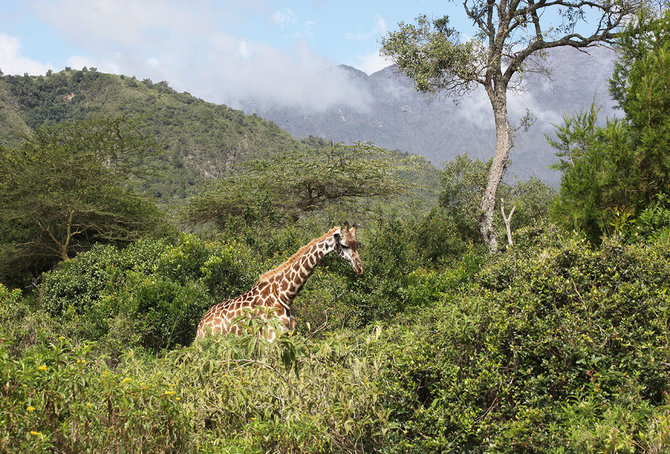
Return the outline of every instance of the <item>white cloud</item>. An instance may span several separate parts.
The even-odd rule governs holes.
[[[248,59],[251,57],[252,53],[249,45],[250,44],[245,41],[241,41],[238,46],[238,49],[237,54],[243,58],[244,59]]]
[[[387,33],[387,24],[385,19],[377,14],[374,19],[374,24],[372,28],[363,31],[359,30],[354,33],[346,33],[345,36],[346,39],[356,41],[368,41],[376,38]]]
[[[295,24],[297,20],[295,13],[291,10],[287,8],[281,11],[277,11],[273,14],[271,18],[273,22],[283,28],[288,25]]]
[[[232,2],[228,6],[218,3],[214,10],[209,2],[197,0],[188,3],[166,0],[99,0],[95,1],[71,0],[39,1],[36,7],[41,19],[67,40],[78,44],[79,55],[71,57],[68,64],[74,68],[95,67],[99,70],[160,81],[165,80],[176,90],[189,92],[208,101],[240,107],[245,99],[253,98],[267,102],[280,102],[306,110],[316,111],[327,108],[336,103],[363,109],[369,97],[353,84],[345,74],[332,68],[337,64],[317,56],[304,39],[299,39],[293,49],[285,51],[271,45],[231,34],[226,26],[239,11]],[[310,32],[313,22],[299,22],[292,10],[287,9],[274,13],[257,0],[249,7],[277,25],[301,29],[302,37]],[[361,60],[367,70],[376,70],[379,66],[372,57]],[[377,20],[379,27],[384,23]]]
[[[49,69],[53,70],[53,66],[49,63],[45,64],[35,61],[21,55],[21,45],[19,39],[5,34],[0,33],[0,70],[6,74],[21,75],[27,73],[33,75],[46,73]]]
[[[253,49],[253,57],[243,61],[223,49],[212,57],[212,64],[208,69],[207,81],[203,81],[209,92],[201,95],[207,99],[223,102],[237,108],[250,98],[262,103],[278,103],[308,111],[320,111],[328,108],[335,104],[343,104],[364,110],[371,97],[351,82],[347,73],[311,54],[305,46],[301,48],[299,61],[288,57],[279,50],[267,45],[256,43]]]
[[[64,35],[85,48],[96,49],[105,48],[106,42],[111,46],[119,45],[138,48],[160,45],[156,31],[195,29],[194,17],[188,8],[179,8],[177,3],[160,0],[144,0],[140,2],[133,0],[103,0],[93,1],[71,0],[58,0],[56,1],[39,1],[34,8],[41,19],[55,27]]]
[[[381,56],[378,52],[371,54],[358,56],[356,61],[351,65],[353,66],[367,73],[367,74],[371,74],[387,67],[393,64],[392,60],[385,56]]]

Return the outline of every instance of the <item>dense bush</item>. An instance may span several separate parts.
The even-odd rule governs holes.
[[[668,344],[670,259],[664,239],[629,245],[610,239],[597,248],[578,236],[547,227],[518,232],[518,243],[505,254],[485,260],[470,253],[456,266],[444,269],[421,268],[411,248],[402,247],[411,229],[404,222],[386,221],[369,227],[365,253],[367,279],[356,277],[335,257],[319,266],[297,304],[302,312],[298,333],[269,343],[254,336],[212,338],[183,348],[153,352],[132,346],[162,347],[181,344],[180,336],[192,331],[201,314],[187,316],[190,307],[212,303],[210,292],[237,293],[254,280],[261,261],[240,243],[206,243],[186,235],[178,243],[142,242],[122,250],[98,246],[45,277],[42,292],[36,299],[0,287],[0,450],[124,452],[133,449],[180,452],[661,452],[669,445],[670,348]],[[374,322],[353,331],[336,329],[332,320],[348,313],[350,325]],[[106,330],[94,331],[94,320],[107,310]],[[331,319],[317,328],[318,317]],[[41,305],[58,317],[57,323]],[[250,331],[258,329],[250,319]]]
[[[296,315],[300,324],[304,320],[309,322],[313,328],[326,324],[327,328],[340,327],[360,328],[376,322],[390,321],[399,314],[415,306],[425,306],[436,303],[447,288],[457,288],[461,282],[473,274],[478,268],[476,254],[466,254],[460,265],[455,261],[447,272],[430,272],[428,266],[423,266],[421,253],[417,248],[416,222],[397,219],[378,218],[359,230],[360,253],[365,272],[361,277],[352,272],[349,266],[333,254],[323,260],[295,302]]]
[[[378,338],[378,333],[359,343],[352,336],[342,335],[317,342],[295,337],[283,337],[274,344],[251,336],[212,339],[186,348],[173,351],[159,358],[139,356],[128,351],[114,370],[91,354],[90,347],[72,345],[63,336],[51,344],[30,348],[19,361],[0,349],[0,428],[0,451],[63,452],[282,452],[369,452],[381,445],[388,426],[388,413],[379,399],[374,377],[379,363],[364,354],[369,344]]]
[[[0,452],[127,452],[135,450],[145,452],[173,452],[186,451],[188,420],[174,397],[175,391],[158,375],[131,378],[120,371],[109,370],[105,363],[91,356],[87,347],[73,347],[63,336],[51,345],[39,345],[28,350],[20,360],[12,358],[5,349],[0,349],[0,379],[3,384],[0,395]]]
[[[395,452],[457,451],[510,452],[553,452],[559,446],[566,452],[634,451],[639,448],[653,451],[654,443],[669,443],[667,410],[670,388],[670,352],[667,332],[670,325],[670,252],[664,244],[624,246],[614,241],[606,242],[602,249],[594,249],[577,236],[564,236],[552,230],[535,239],[532,247],[514,249],[484,267],[469,290],[460,295],[452,293],[443,305],[413,315],[411,329],[400,329],[393,334],[395,348],[384,346],[393,353],[383,382],[387,401],[401,430],[393,432]]]
[[[207,243],[185,234],[176,244],[154,240],[140,241],[124,249],[99,245],[45,274],[39,290],[38,303],[51,315],[60,319],[67,327],[67,334],[83,339],[103,340],[117,346],[111,350],[118,351],[124,346],[140,345],[154,350],[189,344],[193,340],[198,322],[206,310],[217,301],[232,297],[250,287],[258,273],[255,257],[243,246],[236,243]]]

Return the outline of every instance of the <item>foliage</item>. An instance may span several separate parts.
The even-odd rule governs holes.
[[[408,24],[401,22],[399,31],[382,38],[382,53],[393,56],[397,64],[404,69],[407,75],[415,81],[417,89],[424,91],[455,90],[459,93],[472,89],[478,75],[477,61],[480,57],[480,47],[476,41],[460,42],[458,32],[449,26],[449,20],[448,16],[435,20],[430,20],[427,16],[423,15],[416,18],[416,25]]]
[[[462,238],[467,242],[478,242],[481,237],[477,227],[481,206],[481,198],[486,185],[486,178],[489,166],[478,159],[473,159],[463,155],[459,155],[453,160],[446,164],[442,173],[440,197],[439,202],[446,212],[447,216],[451,218]]]
[[[622,56],[616,67],[611,82],[612,92],[625,114],[625,119],[609,121],[602,127],[595,127],[597,110],[593,108],[572,118],[566,117],[565,124],[557,129],[558,140],[549,142],[560,150],[559,155],[568,155],[568,159],[562,162],[561,167],[564,171],[559,198],[554,208],[555,218],[559,222],[582,230],[595,242],[604,234],[632,234],[630,227],[646,208],[653,206],[660,210],[667,209],[670,167],[667,150],[670,139],[670,124],[667,113],[670,108],[670,100],[667,89],[670,78],[668,59],[670,54],[670,12],[656,19],[643,15],[620,36],[617,47]]]
[[[64,336],[49,345],[40,345],[31,349],[20,359],[13,358],[0,348],[0,378],[4,384],[0,393],[0,450],[29,452],[125,452],[136,449],[154,452],[178,452],[186,449],[188,422],[173,395],[175,391],[158,376],[145,375],[140,382],[108,369],[105,364],[94,357],[87,346],[73,346]]]
[[[10,354],[19,354],[36,343],[47,341],[52,335],[52,324],[48,315],[36,309],[29,299],[18,289],[10,290],[0,282],[0,348]]]
[[[509,194],[504,197],[509,208],[517,205],[512,222],[517,230],[525,228],[539,225],[549,219],[550,209],[552,203],[555,197],[555,193],[553,189],[545,183],[535,177],[532,177],[527,180],[520,180],[516,181],[511,189]]]
[[[593,141],[593,137],[597,132],[597,123],[599,110],[593,101],[588,111],[583,110],[574,116],[564,114],[562,125],[555,125],[555,132],[556,138],[548,136],[546,138],[548,143],[557,150],[555,154],[559,159],[558,163],[554,164],[552,168],[564,172],[574,166],[575,162],[583,158],[586,154]]]
[[[124,186],[133,173],[137,174],[147,154],[151,153],[151,143],[136,129],[137,125],[122,117],[75,122],[66,122],[56,126],[38,128],[32,137],[28,137],[21,147],[14,149],[3,149],[0,158],[0,231],[7,233],[0,242],[3,253],[0,263],[1,276],[36,268],[42,271],[57,261],[70,259],[75,253],[88,249],[96,242],[128,242],[138,238],[142,233],[159,230],[162,216],[153,203]]]
[[[413,317],[411,328],[395,328],[384,351],[393,352],[383,379],[386,402],[391,403],[391,419],[399,425],[388,440],[391,452],[554,452],[557,446],[564,452],[634,451],[667,442],[667,408],[670,389],[667,334],[670,272],[667,247],[663,244],[624,246],[614,240],[594,251],[585,240],[549,229],[534,240],[522,242],[531,247],[517,247],[487,264],[466,291],[448,293],[443,303]]]
[[[120,250],[112,246],[97,246],[44,275],[39,291],[38,304],[49,313],[62,321],[69,336],[98,341],[116,355],[127,346],[140,346],[156,350],[192,343],[199,320],[207,309],[216,302],[235,296],[250,287],[258,272],[253,269],[254,258],[241,245],[216,243],[208,245],[192,236],[184,235],[174,246],[165,241],[143,240]]]
[[[295,337],[281,337],[274,344],[252,336],[209,339],[190,347],[173,351],[158,358],[150,358],[128,351],[116,368],[111,369],[92,352],[90,345],[73,344],[63,336],[49,344],[35,346],[16,359],[0,348],[0,378],[4,386],[0,390],[0,446],[2,450],[126,452],[139,448],[153,452],[333,452],[370,452],[379,445],[388,429],[388,414],[379,398],[373,378],[380,364],[363,353],[380,336],[378,332],[361,341],[343,334],[316,342]]]
[[[485,164],[480,160],[461,155],[446,164],[441,174],[439,201],[439,207],[433,209],[417,226],[418,243],[425,257],[437,264],[444,261],[451,262],[473,247],[478,248],[483,242],[478,226],[481,204],[481,198],[485,189],[489,164]],[[512,221],[513,231],[529,226],[540,224],[548,218],[550,205],[554,195],[551,188],[535,177],[528,180],[520,180],[513,183],[502,182],[498,192],[500,199],[505,201],[508,210],[516,206]],[[504,231],[502,220],[496,214],[495,227],[501,235]]]
[[[406,188],[406,181],[399,176],[399,172],[410,168],[411,160],[369,144],[360,143],[352,146],[333,144],[318,149],[293,151],[274,154],[270,159],[245,162],[243,171],[229,177],[210,182],[202,193],[191,199],[185,213],[186,219],[193,224],[212,221],[223,227],[233,218],[242,218],[248,223],[263,219],[278,222],[287,218],[297,219],[303,214],[322,209],[328,205],[350,202],[359,198],[389,197],[397,194]]]

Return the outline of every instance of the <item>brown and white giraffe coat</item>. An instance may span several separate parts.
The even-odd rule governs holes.
[[[239,327],[231,322],[242,315],[265,317],[272,313],[279,318],[283,329],[294,330],[297,324],[291,310],[291,303],[313,271],[315,267],[324,256],[333,251],[350,264],[356,273],[363,274],[363,267],[358,252],[358,244],[356,238],[356,225],[350,228],[346,223],[345,228],[335,227],[325,234],[299,249],[292,257],[278,267],[260,276],[256,284],[247,292],[233,299],[212,306],[204,316],[199,324],[196,339],[205,337],[208,333],[217,334],[240,333]],[[276,336],[270,327],[265,335],[271,339]]]

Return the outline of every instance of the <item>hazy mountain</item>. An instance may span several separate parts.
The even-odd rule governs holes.
[[[492,112],[484,91],[480,89],[459,100],[441,97],[430,97],[414,91],[413,82],[392,66],[370,75],[346,66],[339,66],[339,70],[346,71],[354,93],[360,93],[360,99],[343,102],[317,110],[254,99],[243,102],[241,108],[248,113],[255,113],[262,117],[275,122],[296,137],[312,135],[340,142],[371,141],[380,146],[421,155],[438,165],[463,153],[486,160],[492,156],[495,142]],[[510,114],[515,124],[528,111],[536,120],[528,131],[519,131],[511,155],[512,165],[510,174],[525,178],[536,175],[552,185],[557,185],[561,175],[547,168],[555,161],[554,151],[546,143],[545,134],[553,134],[553,124],[561,123],[564,113],[574,113],[589,106],[595,96],[597,104],[603,104],[602,117],[614,114],[607,90],[607,82],[612,72],[614,53],[604,48],[589,49],[589,54],[570,48],[559,48],[550,52],[547,64],[551,74],[549,78],[531,74],[523,81],[524,91],[511,93],[509,99]]]

